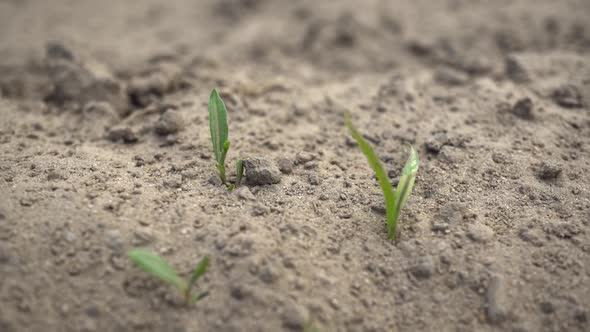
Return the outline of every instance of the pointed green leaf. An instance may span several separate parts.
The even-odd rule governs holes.
[[[162,258],[158,255],[150,251],[143,249],[134,249],[128,252],[129,258],[140,268],[149,274],[163,281],[173,285],[183,291],[187,288],[184,282],[178,275],[176,271]]]
[[[228,135],[227,112],[223,101],[219,95],[216,89],[213,89],[210,96],[209,105],[209,116],[211,136],[215,156],[218,163],[222,160],[222,156],[225,142],[228,141]]]
[[[387,224],[388,236],[391,240],[395,233],[396,225],[395,210],[396,206],[395,203],[396,201],[394,191],[386,172],[377,156],[371,147],[358,132],[354,127],[349,116],[348,112],[345,116],[345,123],[354,139],[356,140],[361,150],[366,157],[377,178],[382,190],[384,196],[386,207],[386,218]]]
[[[193,272],[189,283],[189,287],[192,287],[201,276],[207,271],[209,263],[209,257],[205,256],[197,266]]]
[[[237,173],[235,187],[236,185],[236,187],[240,185],[243,177],[244,169],[244,161],[241,159],[236,162]]]
[[[225,141],[222,148],[221,160],[219,161],[220,165],[224,166],[226,156],[231,144],[230,141]]]
[[[399,182],[395,192],[396,196],[396,220],[402,208],[410,194],[413,188],[415,180],[419,166],[419,158],[417,153],[412,146],[410,149],[410,155],[402,172],[402,175]]]
[[[188,303],[186,304],[193,303],[199,300],[192,295],[192,289],[197,280],[206,272],[209,264],[209,257],[205,256],[193,271],[188,286],[185,291],[185,301]]]

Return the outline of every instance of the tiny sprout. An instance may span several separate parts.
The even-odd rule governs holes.
[[[193,271],[190,279],[188,283],[186,281],[179,277],[178,273],[160,256],[150,251],[143,249],[134,249],[128,252],[128,255],[134,264],[150,275],[176,287],[183,295],[187,305],[195,303],[208,295],[208,292],[204,292],[194,295],[192,290],[194,285],[197,281],[207,270],[209,263],[209,257],[205,256],[199,263]]]
[[[365,155],[379,182],[383,193],[386,205],[386,217],[388,238],[393,239],[396,233],[397,223],[401,210],[412,190],[415,180],[419,165],[419,158],[417,152],[410,146],[410,156],[402,172],[402,175],[395,192],[394,191],[386,172],[375,152],[362,136],[354,127],[348,113],[345,113],[345,123],[354,139],[355,139],[361,150]]]
[[[230,142],[228,139],[228,134],[227,111],[224,103],[216,89],[213,89],[211,93],[208,107],[209,111],[209,118],[212,143],[216,161],[216,168],[218,169],[220,178],[223,184],[230,190],[240,185],[243,175],[244,169],[242,160],[237,160],[237,172],[235,184],[227,184],[225,165],[225,159],[230,146]]]

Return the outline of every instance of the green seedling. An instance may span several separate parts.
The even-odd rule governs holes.
[[[367,159],[377,178],[383,193],[386,205],[386,219],[388,238],[393,239],[396,233],[397,223],[401,210],[412,190],[415,180],[419,165],[419,158],[417,152],[410,146],[410,154],[395,192],[385,170],[376,154],[372,148],[354,127],[349,114],[345,114],[345,122],[351,134],[358,144]]]
[[[204,257],[192,272],[190,279],[188,283],[178,275],[178,273],[160,256],[150,251],[143,249],[134,249],[128,252],[128,256],[137,266],[150,275],[176,287],[183,295],[187,305],[195,303],[208,295],[208,292],[203,292],[196,295],[193,294],[193,286],[197,281],[207,270],[209,263],[208,255]]]
[[[212,143],[216,161],[216,168],[218,169],[220,178],[223,184],[227,186],[229,190],[240,185],[243,175],[244,169],[242,160],[237,160],[237,172],[235,184],[228,184],[226,179],[225,160],[228,151],[230,147],[230,142],[228,138],[227,110],[223,101],[215,88],[211,93],[208,107],[209,111],[209,116],[211,136]]]

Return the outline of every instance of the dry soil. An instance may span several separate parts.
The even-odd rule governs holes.
[[[405,1],[272,1],[268,0],[138,1],[0,0],[0,332],[41,331],[312,331],[439,331],[590,331],[590,4],[589,0]],[[365,159],[344,128],[343,115],[347,111],[380,156],[395,184],[411,144],[419,150],[421,162],[415,189],[403,211],[397,241],[387,240],[381,191]],[[228,158],[231,178],[236,158],[253,158],[262,175],[250,175],[245,186],[230,193],[217,180],[209,135],[207,103],[211,89],[217,86],[229,109],[231,147]],[[197,285],[211,294],[196,305],[186,308],[177,292],[137,270],[125,255],[133,247],[151,248],[164,256],[186,276],[203,255],[211,255],[211,269]]]

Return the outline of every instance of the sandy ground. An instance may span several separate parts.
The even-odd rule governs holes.
[[[272,1],[268,0],[178,1],[31,1],[0,0],[0,331],[311,331],[311,326],[320,331],[590,331],[590,4],[587,0],[469,1]],[[412,145],[418,149],[422,161],[414,190],[403,211],[397,241],[387,241],[382,194],[368,164],[344,128],[343,115],[346,110],[380,156],[395,184]],[[211,88],[217,87],[228,105],[231,142],[228,166],[238,158],[262,157],[279,184],[262,185],[251,176],[241,189],[229,193],[217,180],[209,135],[207,103]],[[211,269],[197,286],[210,291],[210,296],[188,309],[173,289],[145,275],[130,263],[125,252],[138,246],[157,250],[186,276],[203,255],[211,255]]]

